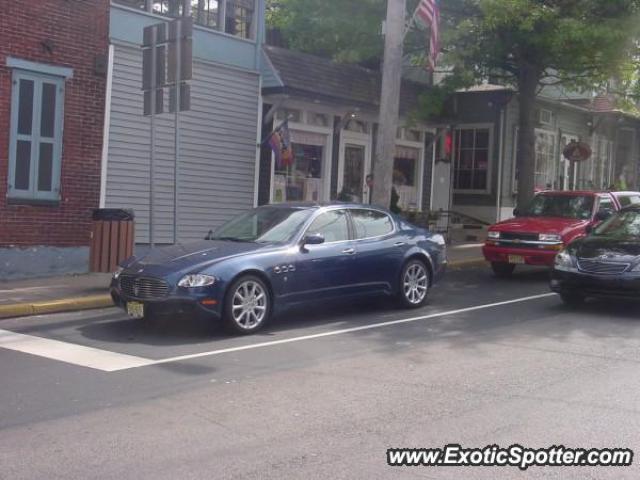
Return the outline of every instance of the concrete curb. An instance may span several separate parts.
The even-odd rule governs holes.
[[[60,299],[41,302],[0,305],[0,319],[43,314],[104,308],[113,306],[113,302],[110,295],[106,294],[81,297]]]

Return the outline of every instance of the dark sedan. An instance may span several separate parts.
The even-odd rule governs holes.
[[[587,236],[573,242],[563,251],[557,255],[552,273],[550,286],[553,291],[559,293],[563,301],[568,304],[580,304],[588,297],[600,297],[637,298],[640,294],[640,206],[632,206],[624,209],[600,225]]]
[[[130,257],[114,275],[111,285],[111,294],[115,303],[134,317],[183,312],[201,313],[213,318],[219,318],[233,331],[244,334],[253,333],[262,327],[273,314],[292,305],[360,295],[387,295],[396,297],[405,307],[419,307],[425,304],[430,287],[442,277],[446,266],[446,251],[443,237],[412,225],[387,211],[367,205],[347,204],[284,204],[256,208],[232,220],[208,235],[206,240],[192,244],[155,249],[142,258]]]

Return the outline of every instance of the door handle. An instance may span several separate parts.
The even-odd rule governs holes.
[[[404,246],[405,244],[405,242],[399,241],[401,242],[396,242],[394,245],[394,246],[399,247]]]
[[[351,255],[355,253],[355,249],[353,248],[347,248],[343,250],[342,253],[345,254]]]

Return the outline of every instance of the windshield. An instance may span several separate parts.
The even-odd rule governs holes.
[[[210,238],[214,240],[242,241],[264,243],[283,243],[291,240],[310,215],[312,210],[307,209],[287,208],[261,207],[252,210],[224,224],[216,230]]]
[[[528,208],[523,213],[523,215],[541,217],[557,217],[581,219],[591,219],[594,201],[594,196],[584,195],[558,195],[540,194],[535,196]]]
[[[635,239],[640,238],[640,211],[629,211],[615,215],[600,225],[594,230],[593,235],[609,237],[613,239]]]

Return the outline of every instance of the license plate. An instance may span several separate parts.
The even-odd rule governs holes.
[[[525,264],[525,259],[523,256],[513,255],[508,255],[508,262],[511,264]]]
[[[127,311],[128,315],[134,318],[143,318],[144,316],[144,304],[139,302],[127,302]]]

